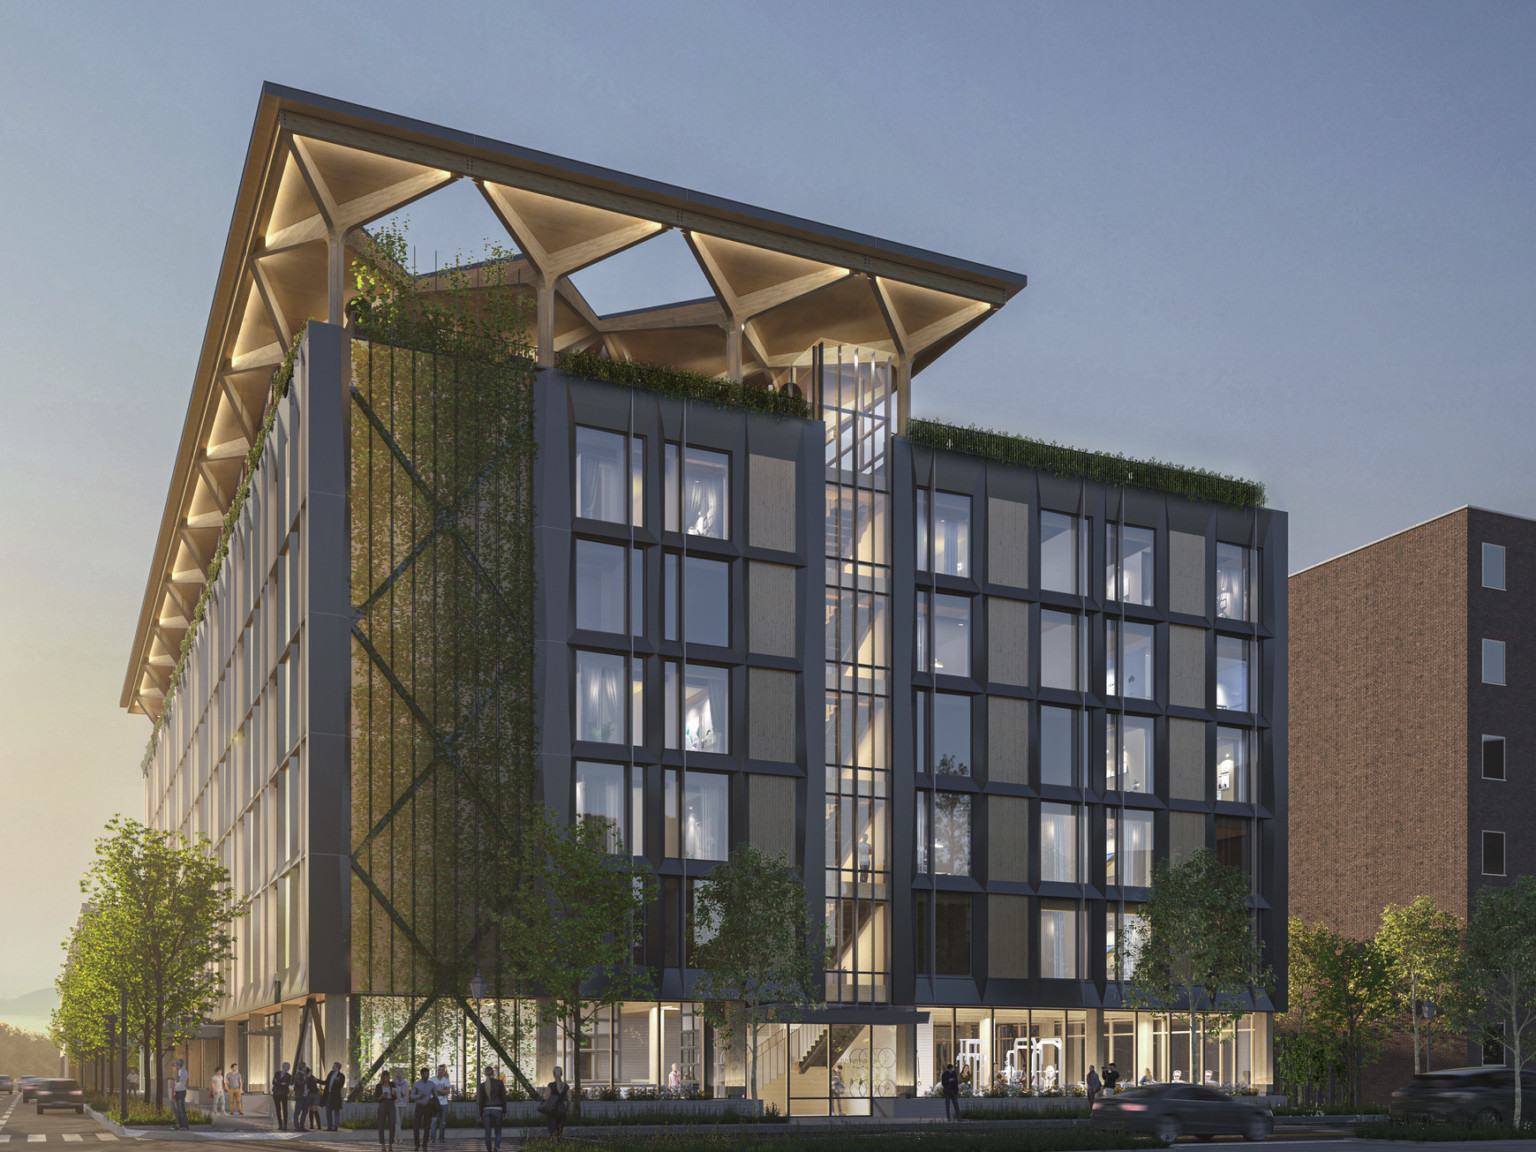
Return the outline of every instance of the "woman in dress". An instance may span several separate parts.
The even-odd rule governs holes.
[[[379,1144],[385,1149],[393,1148],[396,1137],[396,1101],[398,1090],[388,1070],[382,1072],[375,1093],[377,1109],[377,1121]]]

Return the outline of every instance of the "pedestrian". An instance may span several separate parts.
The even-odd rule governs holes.
[[[381,1147],[388,1149],[394,1146],[397,1129],[397,1116],[395,1107],[398,1090],[387,1069],[381,1073],[379,1082],[375,1092],[378,1136]]]
[[[174,1070],[172,1105],[175,1128],[182,1130],[190,1130],[186,1110],[186,1099],[189,1083],[188,1071],[184,1061],[179,1058],[174,1061]]]
[[[956,1072],[954,1064],[950,1062],[945,1068],[941,1076],[940,1085],[945,1104],[946,1119],[953,1119],[957,1121],[961,1118],[959,1106],[959,1077]]]
[[[306,1067],[306,1072],[308,1080],[308,1115],[307,1122],[311,1131],[319,1131],[322,1126],[320,1111],[323,1085],[319,1078],[314,1075],[313,1070]]]
[[[439,1064],[433,1082],[436,1099],[436,1110],[434,1116],[434,1122],[438,1143],[444,1143],[446,1136],[446,1121],[452,1094],[452,1083],[446,1064]]]
[[[329,1131],[339,1131],[339,1124],[344,1101],[344,1089],[346,1077],[339,1062],[334,1062],[323,1087],[322,1096],[325,1112],[325,1128]]]
[[[307,1130],[309,1107],[309,1095],[312,1089],[307,1066],[302,1060],[295,1064],[293,1072],[293,1092],[294,1098],[293,1121],[294,1130],[302,1132]]]
[[[674,1062],[671,1067],[668,1077],[668,1095],[676,1099],[681,1093],[683,1080],[679,1064]]]
[[[839,1116],[844,1115],[843,1098],[846,1092],[846,1087],[843,1075],[843,1064],[837,1064],[834,1068],[830,1082],[830,1088],[832,1100],[832,1113]]]
[[[1090,1109],[1092,1109],[1096,1098],[1102,1085],[1101,1080],[1093,1065],[1090,1064],[1086,1079],[1086,1091]]]
[[[409,1094],[409,1101],[412,1106],[413,1136],[413,1147],[420,1150],[425,1143],[430,1143],[432,1123],[436,1097],[435,1090],[428,1067],[420,1067],[419,1078],[412,1084]]]
[[[507,1100],[505,1083],[494,1075],[494,1069],[488,1066],[484,1070],[484,1078],[477,1088],[477,1103],[483,1126],[486,1152],[499,1152],[501,1143],[503,1118]]]
[[[392,1077],[397,1089],[395,1101],[396,1111],[395,1129],[397,1133],[403,1129],[407,1106],[410,1081],[401,1069],[397,1067],[392,1070]]]
[[[229,1094],[229,1109],[233,1115],[243,1115],[242,1106],[243,1079],[239,1070],[238,1064],[232,1063],[225,1078],[226,1087]]]
[[[553,1071],[554,1078],[546,1088],[544,1103],[547,1107],[546,1116],[549,1134],[557,1138],[563,1138],[563,1130],[568,1113],[571,1096],[570,1084],[564,1080],[562,1068],[557,1066]]]
[[[1105,1092],[1111,1094],[1115,1092],[1119,1079],[1119,1075],[1116,1062],[1111,1061],[1106,1066],[1102,1074],[1103,1085]]]
[[[137,1094],[139,1087],[139,1076],[136,1068],[129,1068],[126,1075],[126,1087],[130,1095]]]
[[[222,1066],[217,1066],[209,1079],[209,1091],[211,1111],[214,1116],[228,1113],[228,1103]]]
[[[294,1081],[288,1062],[282,1062],[279,1071],[272,1077],[271,1092],[274,1112],[279,1130],[285,1130],[289,1127],[288,1110],[289,1097]]]

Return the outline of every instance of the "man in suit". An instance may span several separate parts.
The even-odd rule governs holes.
[[[340,1062],[335,1062],[324,1084],[322,1095],[325,1112],[325,1128],[329,1131],[338,1131],[344,1099],[343,1091],[346,1080]]]

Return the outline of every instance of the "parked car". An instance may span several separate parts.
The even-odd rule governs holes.
[[[14,1093],[15,1089],[15,1085],[13,1077],[8,1074],[0,1074],[0,1090],[8,1094]]]
[[[66,1108],[82,1114],[84,1110],[83,1093],[77,1081],[70,1079],[43,1079],[33,1086],[33,1099],[36,1105],[37,1114],[42,1115],[48,1109]]]
[[[1514,1114],[1514,1074],[1512,1069],[1499,1067],[1464,1067],[1417,1075],[1392,1094],[1389,1110],[1393,1122],[1422,1121],[1473,1122],[1484,1124],[1512,1123]],[[1522,1100],[1526,1114],[1536,1114],[1536,1071],[1526,1071],[1522,1077]]]
[[[1167,1145],[1186,1133],[1207,1140],[1218,1134],[1237,1134],[1250,1141],[1264,1140],[1273,1132],[1274,1120],[1269,1108],[1198,1085],[1170,1083],[1136,1087],[1096,1101],[1091,1112],[1090,1127],[1148,1132]]]
[[[22,1103],[31,1103],[33,1098],[32,1094],[35,1087],[43,1078],[35,1076],[22,1076],[17,1080],[18,1090],[22,1093]]]

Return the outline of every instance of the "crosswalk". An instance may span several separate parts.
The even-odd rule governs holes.
[[[55,1134],[65,1143],[84,1143],[89,1138],[102,1142],[114,1142],[119,1140],[117,1135],[107,1132],[95,1133],[67,1133]],[[24,1143],[30,1144],[54,1142],[50,1139],[50,1134],[34,1133],[24,1135]],[[0,1146],[12,1143],[13,1133],[0,1132]],[[22,1143],[23,1139],[16,1139],[16,1143]],[[23,1134],[13,1134],[19,1137]]]

